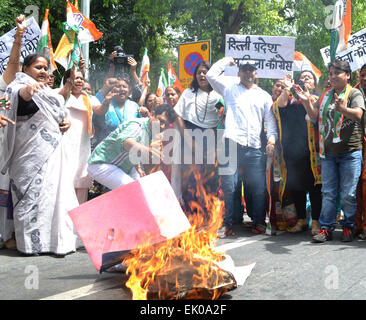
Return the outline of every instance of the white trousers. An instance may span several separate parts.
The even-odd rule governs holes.
[[[88,172],[92,177],[94,179],[101,184],[112,190],[129,183],[139,178],[140,176],[135,168],[133,168],[130,174],[128,174],[118,167],[114,165],[110,164],[102,163],[104,164],[88,164]]]

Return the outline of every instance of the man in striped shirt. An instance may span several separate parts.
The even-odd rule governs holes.
[[[162,160],[161,149],[151,147],[151,143],[154,138],[152,129],[154,125],[160,128],[160,132],[164,131],[172,123],[176,120],[176,113],[169,105],[165,104],[155,108],[153,114],[150,118],[138,118],[125,122],[120,125],[96,147],[88,161],[88,172],[95,180],[110,189],[114,189],[131,182],[144,175],[141,165],[141,163],[151,163],[152,159]]]

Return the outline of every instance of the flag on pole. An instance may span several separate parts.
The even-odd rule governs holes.
[[[57,66],[54,59],[54,55],[52,46],[51,37],[50,33],[48,16],[49,14],[49,9],[45,9],[45,15],[42,23],[41,30],[41,37],[37,44],[37,52],[38,52],[43,55],[46,59],[50,61],[50,68],[51,72],[52,72],[57,69]]]
[[[311,70],[316,76],[318,81],[322,74],[320,70],[314,66],[310,60],[303,54],[301,52],[295,51],[294,58],[294,67],[293,71],[296,72],[300,72],[304,70]]]
[[[181,92],[181,94],[184,90],[184,89],[181,84],[171,64],[171,61],[169,61],[168,68],[168,86],[173,85],[179,88]]]
[[[74,41],[70,42],[66,36],[66,34],[63,34],[55,52],[55,60],[65,68],[63,69],[68,69],[69,61],[69,57],[70,53],[74,46]],[[74,5],[74,6],[77,10],[78,7],[78,2],[79,1],[75,0]]]
[[[78,37],[81,44],[83,44],[99,40],[103,34],[98,30],[93,22],[86,17],[74,6],[67,0],[67,21],[69,24],[69,18],[71,24],[76,25],[79,30]],[[69,25],[71,27],[73,26]]]
[[[147,54],[148,51],[146,47],[145,49],[144,54],[142,61],[141,69],[140,72],[139,79],[142,84],[142,85],[145,89],[145,82],[148,76],[148,73],[150,69],[150,62],[149,58]]]
[[[157,91],[157,93],[156,93],[158,97],[162,97],[164,95],[166,87],[168,86],[164,70],[165,69],[161,68],[161,73],[159,79]]]
[[[68,66],[68,59],[70,52],[71,51],[73,47],[73,43],[70,43],[67,38],[65,34],[64,34],[61,39],[56,49],[55,54],[55,61],[62,65],[66,70]]]
[[[348,44],[348,39],[351,33],[351,26],[352,28],[351,19],[351,0],[336,0],[334,5],[333,14],[333,20],[331,32],[330,49],[330,55],[331,61],[335,60],[336,53],[342,51],[346,49]]]
[[[55,60],[59,63],[66,69],[72,64],[69,59],[73,52],[74,54],[74,59],[78,49],[80,52],[80,44],[86,43],[100,39],[102,35],[97,29],[94,24],[81,13],[78,9],[78,3],[76,0],[74,6],[67,0],[67,21],[63,24],[63,28],[65,33],[62,37],[57,47],[55,54]],[[74,35],[77,34],[77,37]]]

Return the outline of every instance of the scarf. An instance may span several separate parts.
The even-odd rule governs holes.
[[[87,110],[88,116],[88,133],[91,137],[93,135],[94,131],[94,129],[92,123],[92,113],[93,115],[92,109],[91,102],[89,97],[87,93],[83,91],[82,92],[82,96],[83,102]]]
[[[274,114],[277,121],[279,132],[279,138],[280,148],[276,148],[275,153],[273,167],[274,165],[274,179],[279,181],[279,199],[282,205],[283,195],[285,190],[287,178],[287,172],[286,163],[284,159],[282,144],[282,127],[281,120],[278,103],[278,98],[274,103],[272,109]],[[320,162],[318,159],[318,154],[316,148],[316,144],[317,140],[316,137],[318,133],[318,128],[310,119],[306,119],[307,124],[308,138],[308,144],[310,156],[311,166],[312,171],[314,178],[314,185],[321,184],[321,175]],[[311,95],[312,102],[316,102],[316,96]]]
[[[333,99],[335,91],[334,89],[327,89],[322,95],[319,100],[319,122],[318,120],[319,126],[319,137],[320,157],[323,158],[325,157],[324,141],[325,137],[325,127],[327,119],[327,114],[328,108]],[[338,143],[341,141],[340,137],[340,133],[343,121],[343,114],[334,110],[334,114],[333,125],[334,128],[333,143]],[[346,88],[339,94],[339,99],[343,105],[347,102],[349,94],[351,89],[351,85],[347,84]]]

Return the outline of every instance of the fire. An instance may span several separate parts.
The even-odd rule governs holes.
[[[217,231],[221,227],[224,202],[214,195],[207,193],[200,182],[196,190],[197,199],[200,199],[200,204],[196,202],[192,204],[192,209],[195,209],[195,214],[188,216],[192,227],[178,237],[170,239],[158,244],[151,245],[148,238],[139,249],[134,250],[123,262],[127,267],[126,275],[130,275],[126,285],[131,291],[133,300],[162,299],[178,299],[182,298],[191,299],[203,298],[208,299],[216,299],[228,290],[223,288],[223,283],[227,284],[228,280],[227,274],[216,265],[214,261],[222,261],[223,253],[212,250],[217,239]],[[195,177],[197,182],[201,181],[199,172],[195,171]],[[210,213],[209,219],[204,217],[204,212]],[[206,288],[212,288],[209,294]]]

